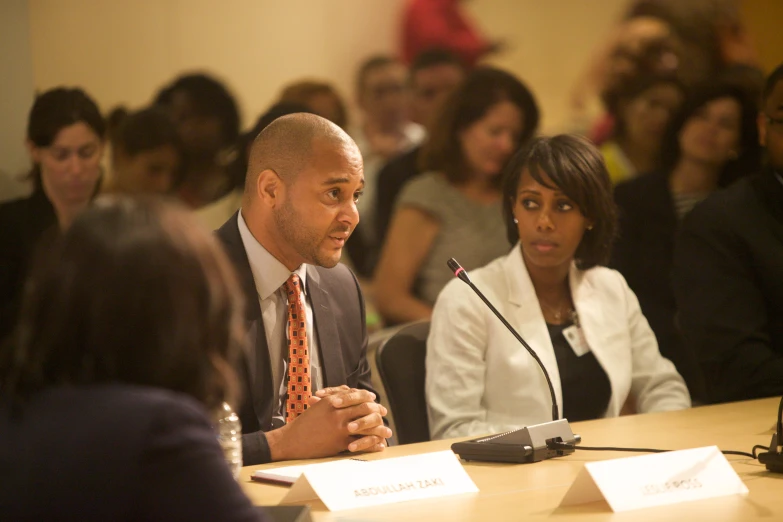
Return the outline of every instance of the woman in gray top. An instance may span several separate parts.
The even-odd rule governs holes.
[[[409,182],[400,195],[376,271],[375,282],[376,302],[378,309],[388,323],[399,323],[429,318],[437,295],[452,276],[445,263],[454,255],[467,270],[479,267],[509,251],[501,211],[500,175],[512,153],[534,135],[539,119],[539,111],[532,93],[514,76],[499,69],[484,67],[474,70],[444,104],[429,140],[421,154],[422,167],[425,173]]]

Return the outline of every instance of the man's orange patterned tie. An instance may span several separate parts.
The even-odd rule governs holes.
[[[306,312],[301,296],[301,280],[297,274],[292,274],[285,284],[288,302],[288,334],[289,360],[287,377],[288,381],[287,385],[286,422],[290,422],[303,413],[308,407],[307,403],[312,394],[308,343],[306,329]]]

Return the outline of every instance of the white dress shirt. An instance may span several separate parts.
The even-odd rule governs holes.
[[[426,391],[432,439],[498,433],[552,420],[550,393],[542,372],[532,357],[464,282],[454,279],[441,291],[434,308],[426,355]],[[582,271],[572,264],[569,276],[570,289],[587,349],[592,351],[609,379],[612,394],[604,416],[616,417],[629,396],[633,397],[637,411],[641,413],[683,409],[692,406],[688,390],[673,364],[661,355],[654,335],[642,313],[637,299],[619,272],[603,267]],[[563,404],[560,376],[552,342],[518,243],[508,255],[470,273],[471,280],[537,353],[551,378],[561,415]]]
[[[323,377],[320,366],[320,356],[314,328],[313,313],[307,294],[307,265],[303,264],[293,272],[290,271],[256,240],[248,228],[241,211],[238,217],[238,228],[249,262],[257,290],[270,357],[274,397],[272,403],[277,405],[273,413],[273,418],[285,419],[286,377],[289,356],[287,342],[288,333],[287,322],[288,297],[284,285],[292,273],[296,273],[300,278],[303,291],[301,295],[306,312],[306,331],[309,352],[312,394],[323,387]]]

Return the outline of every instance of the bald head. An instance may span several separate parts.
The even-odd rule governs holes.
[[[278,118],[271,123],[257,136],[252,145],[246,179],[245,196],[255,193],[259,175],[266,170],[272,170],[287,184],[294,180],[297,174],[308,166],[314,154],[319,150],[330,149],[340,151],[346,150],[358,153],[356,144],[342,129],[325,118],[309,113],[295,113]]]

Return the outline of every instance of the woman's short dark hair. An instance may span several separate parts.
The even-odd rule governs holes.
[[[577,268],[584,270],[608,263],[617,227],[617,212],[613,197],[612,186],[602,155],[590,141],[580,136],[563,134],[552,137],[537,137],[514,155],[506,169],[503,181],[503,213],[507,228],[507,235],[510,243],[515,245],[519,238],[517,226],[514,222],[513,210],[516,203],[518,188],[523,173],[526,169],[535,181],[553,190],[559,190],[575,203],[586,218],[592,222],[592,229],[586,231],[575,253]]]
[[[50,147],[55,140],[58,133],[63,129],[80,122],[86,124],[102,141],[105,137],[106,129],[105,121],[95,101],[80,88],[71,88],[59,87],[47,91],[37,96],[29,115],[27,130],[27,139],[37,147]],[[41,174],[39,165],[34,165],[30,173],[30,178],[33,182],[35,192],[42,190]]]
[[[186,209],[160,200],[104,196],[83,212],[49,249],[41,251],[24,291],[20,320],[13,338],[0,357],[0,386],[3,395],[21,403],[32,394],[47,387],[115,382],[164,388],[189,394],[210,408],[233,398],[235,377],[231,369],[242,338],[242,297],[231,265],[212,234],[201,227]]]
[[[710,82],[695,88],[671,122],[663,138],[661,153],[661,165],[665,172],[671,172],[680,159],[682,153],[679,141],[681,131],[689,120],[708,103],[723,98],[731,98],[739,104],[741,110],[740,123],[739,149],[737,158],[727,161],[719,177],[718,185],[722,187],[727,186],[740,177],[758,172],[761,164],[761,151],[758,139],[757,117],[759,109],[758,102],[754,95],[746,91],[741,84],[728,81],[724,82]]]
[[[536,132],[539,121],[539,110],[532,92],[514,76],[502,70],[489,67],[479,67],[471,72],[460,86],[448,97],[440,111],[429,139],[422,150],[420,165],[424,171],[442,171],[452,183],[458,183],[466,180],[469,174],[459,137],[461,132],[484,116],[496,104],[505,101],[509,101],[518,107],[523,116],[522,129],[517,146],[526,143]]]
[[[195,110],[198,114],[217,118],[221,123],[222,146],[226,147],[234,144],[240,133],[240,115],[235,99],[224,85],[216,79],[208,75],[199,73],[180,76],[172,83],[161,90],[154,99],[154,104],[166,107],[170,105],[174,96],[178,92],[186,92]]]

